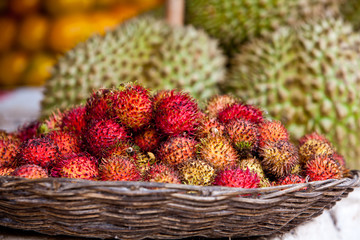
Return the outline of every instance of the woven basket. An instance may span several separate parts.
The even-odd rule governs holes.
[[[226,237],[238,237],[265,236],[277,233],[284,233],[304,222],[308,221],[322,213],[324,209],[328,209],[359,185],[359,171],[352,171],[352,177],[339,180],[330,180],[256,189],[244,189],[212,186],[206,187],[177,184],[168,184],[144,182],[115,182],[93,181],[55,178],[32,180],[9,177],[0,177],[0,225],[17,229],[32,230],[51,235],[66,235],[103,238],[140,239],[147,238],[164,239],[200,236],[213,238]]]

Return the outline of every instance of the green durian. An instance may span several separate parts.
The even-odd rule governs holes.
[[[358,0],[346,0],[341,6],[340,10],[342,15],[344,19],[348,21],[353,25],[354,29],[359,30],[360,28],[360,1]]]
[[[272,32],[281,26],[298,23],[299,21],[313,17],[317,17],[324,14],[339,15],[339,4],[345,0],[190,0],[186,2],[186,22],[195,26],[206,30],[210,36],[220,39],[221,44],[227,51],[230,56],[235,47],[256,36],[262,36]]]
[[[248,103],[257,105],[267,110],[272,117],[282,122],[288,130],[293,140],[299,139],[303,135],[313,132],[324,134],[334,145],[339,153],[343,155],[351,167],[360,167],[360,56],[360,34],[353,31],[351,26],[340,19],[324,18],[325,19],[308,22],[296,28],[285,27],[264,39],[257,39],[241,47],[239,53],[232,59],[228,79],[223,90],[239,96]]]
[[[126,21],[115,30],[107,33],[104,37],[94,36],[65,54],[58,62],[53,70],[51,78],[45,83],[44,98],[41,104],[41,117],[47,117],[55,108],[63,110],[73,105],[82,103],[94,89],[105,87],[109,88],[125,82],[136,82],[152,89],[180,89],[188,92],[198,99],[207,98],[218,93],[218,84],[222,82],[225,76],[225,58],[218,46],[217,40],[211,39],[203,30],[196,30],[193,26],[177,27],[172,27],[162,20],[157,20],[147,16]]]

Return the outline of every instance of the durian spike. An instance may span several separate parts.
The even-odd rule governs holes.
[[[167,0],[166,3],[166,19],[169,24],[173,26],[183,26],[184,24],[184,8],[185,4],[184,0]]]

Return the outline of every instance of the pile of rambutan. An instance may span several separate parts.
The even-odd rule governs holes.
[[[57,111],[47,119],[30,123],[11,133],[0,131],[0,176],[15,176],[29,178],[61,177],[66,178],[77,178],[98,181],[144,181],[207,186],[212,185],[246,188],[255,188],[291,184],[330,179],[339,179],[350,175],[344,159],[324,136],[314,133],[303,136],[297,144],[291,143],[288,131],[281,122],[267,119],[264,112],[255,106],[247,104],[232,96],[226,95],[215,96],[208,100],[203,109],[200,108],[198,102],[186,92],[174,90],[165,90],[154,92],[137,84],[124,84],[118,88],[97,90],[89,97],[84,105],[75,106],[63,112]]]

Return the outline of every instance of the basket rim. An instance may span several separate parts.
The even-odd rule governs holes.
[[[191,192],[198,192],[206,196],[211,194],[213,196],[221,193],[222,195],[226,193],[230,195],[247,194],[276,193],[276,192],[281,191],[282,193],[287,192],[294,192],[304,189],[308,189],[304,191],[314,190],[312,189],[320,190],[333,187],[348,188],[360,187],[360,170],[351,170],[351,177],[348,177],[340,179],[332,179],[302,183],[276,186],[257,188],[253,188],[249,189],[245,188],[228,187],[220,186],[204,186],[179,184],[138,181],[97,181],[80,179],[62,178],[53,178],[53,177],[37,179],[29,179],[11,176],[4,176],[0,177],[0,188],[8,188],[13,185],[24,184],[51,184],[56,190],[56,186],[61,186],[63,190],[70,189],[74,190],[74,189],[87,187],[88,188],[106,187],[113,188],[127,188],[133,191],[136,191],[144,189],[148,189],[154,191],[154,192],[167,190]]]

